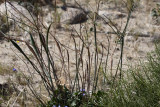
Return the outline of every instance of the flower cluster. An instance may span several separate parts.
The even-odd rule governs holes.
[[[80,90],[83,94],[81,95],[85,96],[86,94],[85,93],[85,89],[80,89]]]

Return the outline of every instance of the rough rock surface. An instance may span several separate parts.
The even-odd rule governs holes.
[[[5,2],[7,3],[2,3],[0,6],[0,20],[1,18],[0,22],[1,28],[0,27],[1,34],[0,34],[1,36],[5,34],[6,32],[10,31],[9,29],[11,28],[15,30],[15,29],[19,29],[20,27],[24,29],[29,29],[28,25],[30,26],[34,25],[32,24],[33,22],[34,17],[35,19],[34,15],[31,14],[33,13],[31,13],[24,7],[20,5],[16,2]],[[24,32],[22,29],[21,32]]]
[[[0,10],[1,14],[0,12],[1,17],[6,17],[7,16],[9,21],[12,21],[10,20],[15,21],[19,21],[17,22],[21,21],[23,22],[26,21],[24,22],[28,21],[26,22],[33,21],[33,19],[31,15],[28,11],[29,10],[27,10],[16,2],[6,2],[8,3],[4,3],[0,5]]]
[[[55,5],[55,0],[10,0],[8,1],[21,2],[29,2],[33,4],[37,4],[42,6],[49,5]],[[62,4],[62,5],[65,4],[65,0],[56,0],[56,3],[57,5]],[[0,0],[0,4],[5,2],[5,0]]]
[[[87,15],[83,10],[74,8],[67,8],[67,11],[62,13],[61,19],[62,23],[69,24],[76,24],[84,22],[87,20]]]

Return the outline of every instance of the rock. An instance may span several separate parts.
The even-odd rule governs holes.
[[[36,10],[32,3],[28,2],[22,2],[18,3],[18,4],[26,8],[29,12],[34,13],[35,13]]]
[[[115,13],[111,12],[108,12],[104,10],[101,11],[99,11],[98,14],[99,15],[98,19],[105,18],[103,19],[108,19],[106,18],[111,19],[113,19],[111,20],[116,19],[125,18],[126,16],[127,15],[120,12],[113,12]]]
[[[153,0],[153,2],[159,2],[159,0]]]
[[[160,24],[160,16],[156,18],[152,18],[152,24],[155,25],[159,26]]]
[[[33,21],[33,19],[31,15],[28,11],[28,10],[24,8],[24,7],[20,5],[16,2],[6,2],[8,3],[4,3],[0,5],[0,13],[1,11],[0,15],[3,17],[7,16],[6,15],[6,12],[7,14],[8,20],[11,21],[9,20],[19,21],[23,21],[21,22],[28,21]],[[6,11],[7,9],[7,12]]]
[[[85,22],[88,18],[87,19],[87,14],[90,12],[84,12],[83,10],[75,8],[67,8],[67,11],[63,12],[61,16],[61,22],[67,24],[76,24]]]
[[[0,84],[6,84],[8,82],[9,76],[1,76],[0,74]]]
[[[117,14],[116,13],[115,19],[120,19],[121,17],[121,19],[126,17],[126,15],[121,13]]]
[[[30,26],[33,22],[33,18],[35,18],[33,14],[32,16],[32,12],[31,14],[27,9],[20,5],[16,2],[5,2],[7,3],[2,3],[0,6],[0,20],[1,18],[0,25],[1,25],[0,32],[1,30],[4,34],[5,33],[9,31],[9,27],[10,29],[14,24],[14,27],[18,27],[18,28],[20,27],[24,29],[26,28],[24,27],[28,27],[25,25],[29,25]]]
[[[40,6],[53,5],[55,5],[55,0],[8,0],[10,1],[14,2],[12,1],[17,2],[27,2],[32,4],[32,5],[36,4],[37,5],[38,4]],[[56,4],[58,5],[62,4],[63,5],[67,4],[65,2],[65,0],[56,0]],[[0,0],[0,4],[5,2],[5,0]]]
[[[156,33],[152,35],[151,38],[151,42],[156,43],[158,42],[159,44],[160,40],[160,34],[158,33]]]
[[[11,87],[8,82],[9,76],[1,76],[0,74],[0,95],[6,96],[7,95],[11,95],[11,94],[13,91]]]
[[[3,92],[5,95],[5,92],[3,91],[7,91],[4,89],[8,89],[9,87],[10,86],[6,83],[4,84],[0,84],[0,93],[2,96]]]
[[[98,15],[100,16],[98,19],[102,19],[100,17],[101,17],[105,19],[107,18],[105,17],[109,18],[113,17],[113,13],[107,13],[109,12],[102,10],[104,11],[98,11]]]

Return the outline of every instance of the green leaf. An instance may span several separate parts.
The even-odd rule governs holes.
[[[30,35],[32,45],[35,51],[39,58],[40,55],[40,52],[37,46],[36,45],[36,44],[31,33],[29,33]]]
[[[28,58],[24,52],[19,46],[17,43],[12,40],[11,39],[12,44],[22,53],[29,62],[31,62],[29,58]]]
[[[51,23],[48,28],[47,30],[46,43],[46,47],[48,51],[48,39],[49,33],[52,23]]]
[[[71,103],[71,106],[76,106],[76,100],[72,100],[74,101]]]

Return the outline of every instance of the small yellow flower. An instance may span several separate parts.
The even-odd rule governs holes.
[[[19,43],[19,41],[16,42]]]

